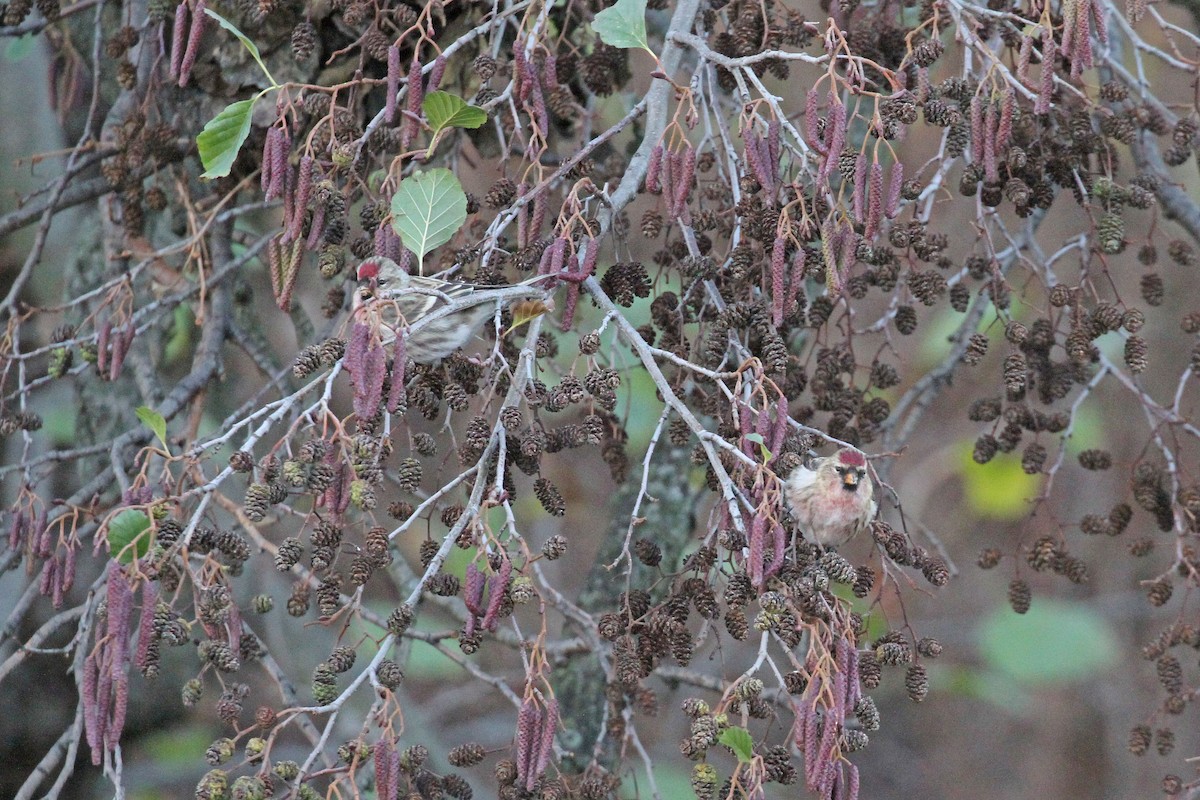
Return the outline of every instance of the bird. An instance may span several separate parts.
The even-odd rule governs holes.
[[[809,539],[824,547],[838,547],[869,526],[877,511],[873,482],[867,469],[866,458],[862,452],[852,447],[843,447],[831,456],[814,460],[811,467],[802,464],[794,469],[784,481],[784,496],[799,528]]]
[[[418,364],[434,364],[468,343],[488,318],[494,315],[496,302],[542,301],[545,311],[552,308],[546,288],[536,284],[547,276],[538,276],[513,286],[482,286],[408,274],[392,259],[376,256],[364,260],[357,268],[356,275],[360,285],[355,291],[353,303],[353,320],[378,325],[381,343],[385,346],[393,344],[400,329],[409,328],[404,342],[405,354]]]

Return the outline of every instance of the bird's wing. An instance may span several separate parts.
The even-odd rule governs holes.
[[[817,471],[804,465],[799,465],[790,474],[787,479],[788,488],[792,491],[796,492],[807,488],[816,482],[818,475]]]

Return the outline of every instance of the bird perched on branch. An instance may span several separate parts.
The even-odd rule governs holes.
[[[876,513],[877,504],[874,498],[874,488],[864,454],[856,448],[844,447],[829,457],[815,460],[810,466],[802,465],[793,470],[784,483],[784,496],[801,531],[811,540],[823,546],[837,546],[847,541],[868,526]]]
[[[405,354],[418,363],[435,363],[469,342],[486,320],[494,315],[496,302],[540,301],[536,314],[553,309],[545,287],[536,284],[547,276],[538,276],[513,286],[481,286],[408,274],[390,258],[376,256],[363,261],[357,269],[357,279],[361,284],[354,294],[353,319],[358,322],[377,322],[382,343],[389,346],[400,331],[409,328],[405,341]]]

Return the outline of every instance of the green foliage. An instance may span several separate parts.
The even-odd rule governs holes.
[[[1040,597],[1025,615],[1014,614],[1006,605],[997,607],[980,625],[980,649],[989,666],[1022,683],[1037,684],[1081,680],[1094,677],[1114,662],[1117,656],[1117,641],[1107,620],[1097,611],[1085,605]]]
[[[959,448],[959,456],[967,499],[970,507],[979,517],[1000,520],[1016,520],[1024,517],[1029,509],[1028,500],[1037,494],[1041,481],[1040,476],[1026,474],[1022,468],[1020,455],[1013,453],[998,453],[986,464],[977,464],[972,457],[973,448],[971,443],[966,443]]]
[[[730,748],[738,758],[740,762],[747,763],[753,759],[753,740],[749,732],[744,727],[729,727],[720,732],[717,739],[719,743]]]
[[[210,179],[223,177],[228,175],[237,156],[250,131],[253,106],[257,98],[253,98],[232,103],[206,124],[204,128],[197,137],[197,144],[201,160],[205,170],[201,177]]]
[[[139,406],[135,411],[137,418],[152,431],[163,445],[164,449],[169,449],[166,440],[166,422],[162,415],[156,411],[146,406]]]
[[[148,552],[152,536],[149,517],[143,512],[135,509],[125,509],[117,514],[109,521],[107,536],[110,556],[122,564],[128,564],[145,556]]]
[[[448,169],[440,168],[419,173],[405,180],[392,198],[393,229],[399,235],[404,246],[415,254],[420,261],[435,248],[449,241],[467,219],[467,198],[457,178]]]
[[[596,14],[592,26],[603,42],[611,46],[624,49],[633,48],[640,48],[652,53],[649,48],[645,20],[647,4],[646,0],[619,0],[614,4]]]

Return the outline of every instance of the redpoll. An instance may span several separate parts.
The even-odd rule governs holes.
[[[538,299],[551,308],[546,289],[533,283],[545,277],[539,276],[514,286],[480,286],[406,274],[395,261],[384,257],[373,257],[362,261],[357,270],[357,277],[362,285],[355,291],[353,313],[355,321],[377,325],[384,346],[392,343],[398,333],[406,328],[405,353],[417,363],[435,363],[468,343],[487,319],[494,316],[496,303]]]
[[[868,526],[875,514],[877,505],[873,495],[873,485],[863,453],[847,446],[828,458],[816,459],[811,468],[802,464],[788,476],[784,484],[784,494],[793,515],[800,529],[809,539],[824,546],[837,546],[847,541]]]

